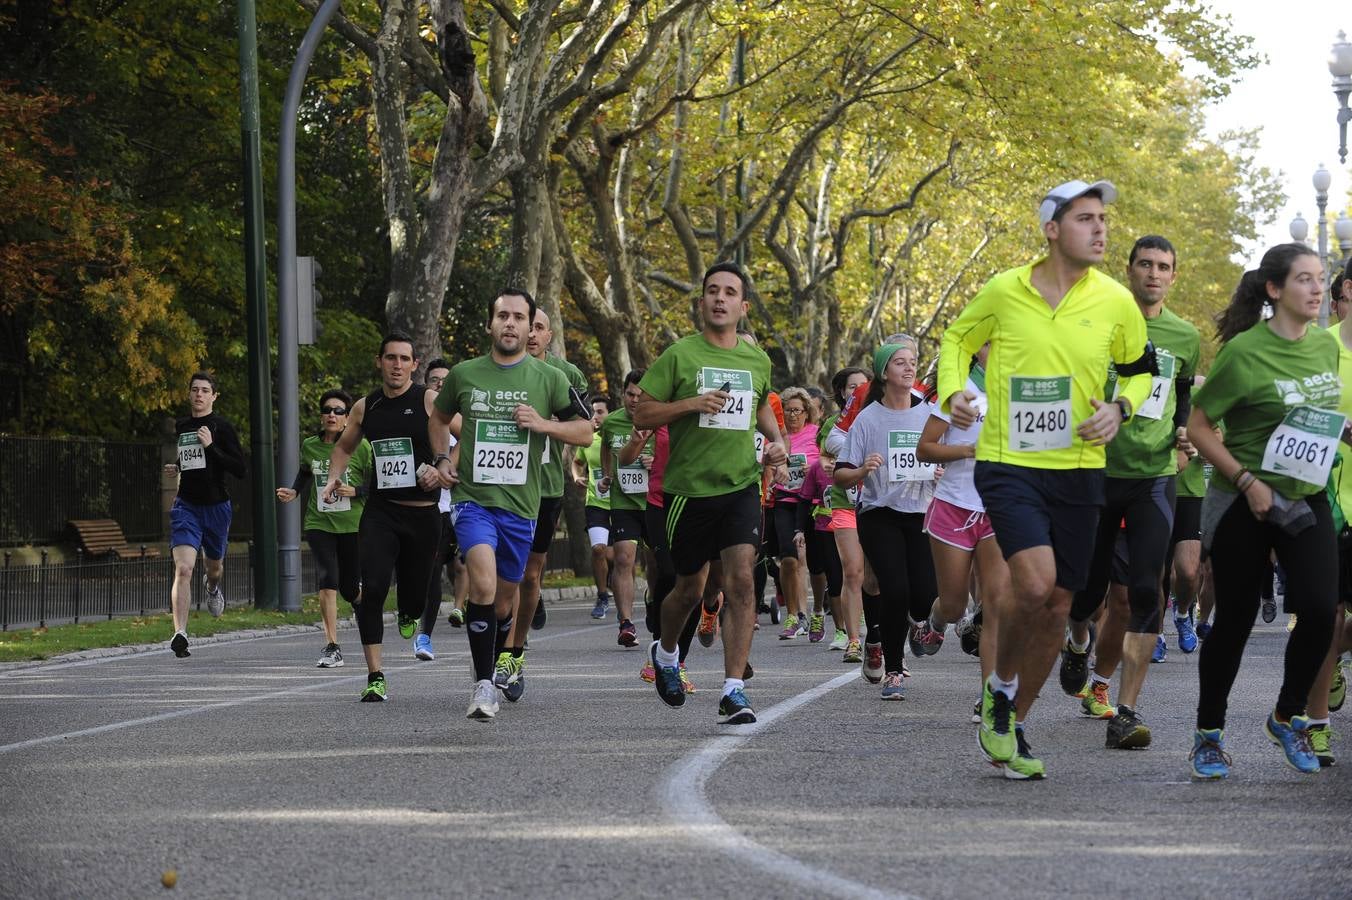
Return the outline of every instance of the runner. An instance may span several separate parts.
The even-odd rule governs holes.
[[[373,467],[372,451],[368,441],[361,441],[351,459],[335,503],[327,504],[322,495],[328,476],[332,452],[347,423],[353,400],[345,391],[333,388],[320,397],[321,427],[319,433],[308,437],[302,442],[299,469],[290,488],[278,487],[276,497],[284,503],[293,502],[306,487],[313,487],[304,518],[304,534],[315,562],[321,618],[327,642],[316,665],[323,668],[344,666],[344,662],[337,636],[337,596],[341,593],[343,599],[355,608],[360,601],[360,572],[358,530],[367,492],[367,483]]]
[[[441,534],[428,584],[428,592],[413,646],[415,658],[426,661],[435,660],[435,654],[431,638],[442,604],[442,569],[455,586],[456,562],[459,556],[452,514],[452,494],[447,488],[441,488],[437,506],[441,520]],[[440,392],[451,368],[446,360],[438,357],[425,367],[425,384],[431,392]],[[463,612],[456,606],[447,619],[453,624],[463,624]],[[449,444],[454,447],[456,441],[452,437]],[[461,621],[456,622],[457,612]]]
[[[1339,694],[1346,694],[1345,682],[1340,690],[1335,684],[1342,675],[1340,661],[1352,633],[1346,625],[1346,611],[1352,592],[1352,531],[1347,528],[1346,516],[1352,511],[1352,448],[1340,443],[1338,447],[1340,463],[1333,471],[1331,482],[1335,529],[1338,536],[1338,604],[1335,611],[1335,626],[1329,649],[1309,694],[1307,710],[1311,748],[1322,767],[1332,766],[1336,760],[1331,743],[1335,733],[1331,725],[1330,713],[1343,705]],[[1329,327],[1339,346],[1339,375],[1343,388],[1338,409],[1343,415],[1352,417],[1352,318],[1349,314],[1349,304],[1352,300],[1352,259],[1346,271],[1338,273],[1332,288],[1332,296],[1339,299],[1340,321]]]
[[[780,582],[788,614],[779,637],[783,641],[806,633],[813,644],[821,641],[824,635],[824,616],[817,614],[809,619],[804,591],[805,585],[804,573],[799,564],[799,555],[805,544],[805,517],[800,517],[799,509],[803,501],[801,494],[808,470],[815,464],[819,454],[816,441],[818,427],[807,420],[811,402],[806,389],[791,387],[781,392],[780,397],[790,449],[787,480],[771,484],[773,506],[769,509],[773,522],[769,530],[773,536],[772,549],[779,564]]]
[[[1283,244],[1266,251],[1257,270],[1246,271],[1217,326],[1223,346],[1193,404],[1187,437],[1216,468],[1203,505],[1203,544],[1212,555],[1217,601],[1214,625],[1200,652],[1200,686],[1191,774],[1196,780],[1228,777],[1229,759],[1222,749],[1227,702],[1260,601],[1256,589],[1272,550],[1287,572],[1286,605],[1299,618],[1287,639],[1283,684],[1264,730],[1298,772],[1317,773],[1321,766],[1310,744],[1309,719],[1304,715],[1310,691],[1330,644],[1338,595],[1337,540],[1325,490],[1341,438],[1347,440],[1347,419],[1337,411],[1340,401],[1339,342],[1324,329],[1311,328],[1321,305],[1323,274],[1318,255],[1302,244]],[[1226,427],[1223,443],[1211,428],[1223,419]],[[1270,320],[1260,319],[1265,306],[1273,310]]]
[[[571,473],[574,482],[586,495],[584,511],[587,531],[591,546],[593,579],[597,590],[596,602],[591,613],[593,619],[604,619],[611,601],[607,587],[610,581],[610,508],[611,500],[609,483],[604,481],[605,470],[602,465],[602,441],[601,428],[610,411],[609,399],[595,394],[589,401],[594,437],[587,447],[579,447],[572,456]]]
[[[686,695],[679,676],[678,635],[702,596],[710,559],[720,557],[725,607],[723,637],[725,679],[718,710],[719,724],[750,724],[756,716],[743,690],[755,618],[752,569],[760,534],[759,484],[760,468],[756,460],[754,429],[766,435],[765,462],[776,467],[787,461],[788,448],[766,399],[771,366],[765,353],[738,338],[737,325],[749,309],[747,278],[735,263],[720,263],[705,272],[699,308],[703,322],[702,332],[682,339],[665,350],[639,383],[644,395],[633,414],[636,427],[647,429],[669,426],[670,454],[663,482],[668,537],[678,581],[661,605],[662,637],[650,646],[659,697],[670,706],[683,706]]]
[[[1086,717],[1109,719],[1105,746],[1111,749],[1143,749],[1151,743],[1151,731],[1137,711],[1139,697],[1161,629],[1161,584],[1173,529],[1178,449],[1190,451],[1185,434],[1193,377],[1200,359],[1200,338],[1196,328],[1170,311],[1164,304],[1177,270],[1174,246],[1164,237],[1149,235],[1137,239],[1129,255],[1128,284],[1147,327],[1159,374],[1152,378],[1150,391],[1131,422],[1124,424],[1106,451],[1104,490],[1107,501],[1101,512],[1086,587],[1075,595],[1070,615],[1071,629],[1062,654],[1060,684],[1072,697],[1081,693],[1088,678],[1090,691],[1079,701]],[[1089,620],[1102,603],[1111,578],[1114,555],[1121,532],[1125,536],[1128,565],[1125,584],[1130,610],[1122,643],[1100,641],[1094,671],[1088,674]],[[1108,685],[1120,658],[1123,669],[1116,709],[1109,702]],[[1115,397],[1116,373],[1110,370],[1105,395]]]
[[[359,698],[364,702],[386,701],[389,689],[381,667],[385,604],[393,575],[397,572],[397,623],[402,638],[412,639],[425,604],[427,586],[440,536],[437,476],[431,471],[432,451],[427,439],[427,424],[435,393],[411,380],[418,365],[411,337],[394,331],[383,338],[376,364],[382,379],[381,386],[353,404],[347,425],[332,450],[327,482],[322,495],[327,504],[337,502],[350,462],[359,451],[363,435],[369,440],[374,462],[374,486],[361,514],[358,531],[362,600],[355,609],[369,679]]]
[[[859,627],[864,611],[865,586],[870,598],[877,596],[877,585],[871,571],[866,572],[866,562],[858,540],[856,510],[859,488],[848,490],[835,486],[833,478],[828,494],[831,509],[832,531],[842,568],[841,609],[847,641],[842,661],[847,664],[859,664],[865,662]],[[845,434],[836,427],[845,414],[847,399],[868,383],[867,373],[858,367],[847,367],[834,374],[831,388],[842,413],[821,429],[826,432],[821,451],[835,459],[844,446]],[[882,676],[881,641],[876,643],[876,665],[872,671],[871,683],[878,683]],[[870,671],[866,669],[864,677],[869,678]]]
[[[978,292],[944,333],[938,380],[942,408],[957,428],[971,427],[979,413],[974,394],[964,388],[972,355],[990,340],[986,385],[989,405],[977,446],[974,481],[1011,572],[1010,601],[1002,610],[995,669],[985,682],[978,742],[984,757],[1011,778],[1043,778],[1045,769],[1016,723],[1026,716],[1063,643],[1066,618],[1074,592],[1084,587],[1103,490],[1104,446],[1149,393],[1153,365],[1146,353],[1146,325],[1128,290],[1092,266],[1104,259],[1107,231],[1105,204],[1117,198],[1111,183],[1072,181],[1052,189],[1040,204],[1039,219],[1049,252],[1040,261],[998,274]],[[1109,363],[1115,364],[1123,385],[1117,402],[1107,401],[1102,393]]]
[[[632,621],[635,583],[635,564],[639,548],[648,543],[645,525],[649,473],[653,464],[654,441],[651,432],[633,429],[632,414],[642,394],[638,386],[646,370],[638,369],[627,373],[623,384],[622,408],[604,418],[601,431],[601,467],[604,472],[601,482],[610,499],[610,534],[613,551],[613,586],[619,626],[617,641],[620,646],[633,647],[637,645],[636,628]],[[618,456],[630,442],[636,443],[638,456],[627,465],[619,465]],[[654,578],[653,568],[648,567],[648,578]]]
[[[469,573],[470,589],[466,620],[475,684],[466,716],[476,720],[492,719],[498,711],[495,683],[495,656],[506,652],[507,677],[499,685],[505,692],[512,674],[520,681],[522,651],[518,647],[504,651],[516,602],[536,524],[531,518],[540,508],[542,458],[551,437],[581,447],[593,440],[589,411],[560,370],[527,354],[527,339],[536,311],[534,300],[525,290],[506,289],[490,304],[491,353],[456,365],[450,372],[429,421],[429,439],[442,485],[455,489],[454,522]],[[454,470],[449,454],[448,428],[460,439]]]
[[[189,387],[190,416],[175,420],[178,462],[165,465],[166,474],[179,476],[178,489],[170,511],[170,544],[176,574],[171,587],[171,604],[174,632],[170,645],[177,658],[190,657],[187,635],[192,577],[200,547],[204,560],[203,585],[209,613],[215,618],[223,614],[225,599],[221,583],[232,513],[225,477],[227,473],[239,479],[245,473],[245,457],[233,425],[214,413],[214,404],[219,396],[213,375],[201,370],[191,375]]]
[[[1180,448],[1176,452],[1177,469],[1175,519],[1165,566],[1166,588],[1162,595],[1172,598],[1178,647],[1184,654],[1195,651],[1211,608],[1210,602],[1202,604],[1202,596],[1210,594],[1206,572],[1209,567],[1201,554],[1201,506],[1206,487],[1208,465],[1195,450],[1189,452]],[[1192,386],[1197,389],[1206,381],[1202,375],[1195,375]]]
[[[857,504],[858,537],[864,553],[876,575],[881,592],[880,617],[884,670],[882,700],[904,700],[903,649],[909,622],[918,622],[928,616],[937,591],[931,551],[923,534],[923,518],[934,492],[935,466],[918,461],[915,449],[933,407],[916,401],[912,392],[918,363],[913,342],[882,345],[874,354],[874,373],[866,403],[850,427],[845,448],[839,456],[833,478],[836,485],[846,489],[863,486]]]
[[[563,442],[551,438],[546,442],[540,473],[540,506],[534,518],[536,523],[527,563],[506,644],[510,650],[505,657],[499,656],[499,675],[504,684],[510,680],[512,688],[509,698],[524,690],[524,681],[517,669],[524,671],[524,648],[528,630],[542,628],[546,620],[545,606],[540,601],[541,579],[563,505],[565,450]],[[537,307],[526,344],[527,354],[563,372],[572,389],[581,394],[587,391],[587,378],[577,367],[550,352],[553,336],[548,314]]]
[[[969,606],[974,564],[979,583],[979,606],[980,630],[974,641],[978,646],[983,680],[991,674],[998,629],[1000,608],[1009,590],[1009,571],[994,536],[989,517],[973,481],[976,448],[988,405],[985,382],[989,345],[984,345],[973,359],[965,388],[975,396],[972,405],[979,411],[975,423],[965,430],[952,426],[948,415],[934,408],[916,449],[919,461],[943,465],[945,469],[923,522],[929,539],[938,583],[938,596],[927,617],[913,633],[921,652],[930,655],[939,651],[947,624],[961,621]],[[979,722],[980,699],[975,714]]]
[[[843,578],[840,558],[832,531],[830,499],[836,458],[828,454],[820,454],[810,469],[801,492],[799,529],[805,537],[805,563],[813,582],[814,604],[819,604],[824,600],[831,612],[834,628],[833,639],[827,649],[834,651],[844,651],[849,643],[840,606],[840,596]]]

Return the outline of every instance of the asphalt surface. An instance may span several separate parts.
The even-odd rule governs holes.
[[[977,663],[950,640],[937,656],[913,662],[906,701],[887,704],[824,644],[778,640],[765,619],[752,651],[757,673],[747,689],[763,723],[736,731],[715,725],[721,650],[694,647],[689,670],[699,689],[682,710],[668,710],[637,676],[643,652],[616,647],[614,619],[597,624],[581,608],[551,609],[548,627],[532,636],[526,697],[489,724],[464,719],[471,682],[464,631],[438,626],[436,662],[416,663],[392,626],[386,630],[389,703],[357,703],[364,677],[355,631],[343,631],[349,664],[341,670],[313,669],[323,639],[293,635],[200,645],[186,661],[162,651],[0,673],[0,897],[121,897],[162,894],[161,873],[174,870],[179,894],[198,897],[746,897],[1352,896],[1348,825],[1352,822],[1352,740],[1343,744],[1343,763],[1312,777],[1292,772],[1261,732],[1281,675],[1282,623],[1256,627],[1232,698],[1227,743],[1235,764],[1228,783],[1191,784],[1187,776],[1197,657],[1176,650],[1150,673],[1140,711],[1154,730],[1155,744],[1145,752],[1104,750],[1104,723],[1083,719],[1051,681],[1030,723],[1029,739],[1048,765],[1048,781],[1010,782],[980,760],[969,718],[978,683]]]

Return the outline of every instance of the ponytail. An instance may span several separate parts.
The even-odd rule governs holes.
[[[1284,243],[1271,248],[1264,254],[1257,269],[1246,271],[1235,290],[1228,306],[1216,316],[1217,336],[1223,344],[1261,321],[1263,306],[1271,301],[1266,290],[1269,283],[1284,287],[1294,261],[1301,256],[1316,255],[1314,250],[1301,243]]]

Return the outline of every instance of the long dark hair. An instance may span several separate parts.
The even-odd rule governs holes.
[[[1223,344],[1261,321],[1263,305],[1269,302],[1266,286],[1269,282],[1284,287],[1294,261],[1302,256],[1317,255],[1315,251],[1301,243],[1285,243],[1273,247],[1265,252],[1257,269],[1245,271],[1227,307],[1216,316],[1218,338]]]
[[[868,373],[863,368],[852,366],[841,369],[832,377],[831,383],[832,393],[839,409],[843,409],[848,399],[845,395],[845,389],[850,378],[856,374],[862,374],[867,377]]]

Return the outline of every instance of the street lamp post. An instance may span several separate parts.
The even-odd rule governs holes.
[[[1347,126],[1352,120],[1352,108],[1349,108],[1349,95],[1352,95],[1352,44],[1347,41],[1345,32],[1339,30],[1337,42],[1332,46],[1328,62],[1328,68],[1333,78],[1332,86],[1340,107],[1337,118],[1340,136],[1339,156],[1340,162],[1347,163]]]
[[[1329,189],[1331,185],[1331,174],[1321,162],[1312,179],[1316,194],[1316,200],[1318,208],[1317,233],[1318,251],[1321,264],[1326,274],[1323,295],[1320,308],[1319,323],[1320,327],[1327,327],[1330,308],[1329,298],[1328,261],[1328,240],[1326,214]]]
[[[1298,212],[1296,216],[1289,224],[1289,233],[1293,241],[1299,243],[1304,243],[1308,237],[1309,229],[1308,222],[1304,218],[1302,213]]]
[[[1334,225],[1334,233],[1337,240],[1340,254],[1340,265],[1346,266],[1352,253],[1352,220],[1345,212],[1340,214]]]

